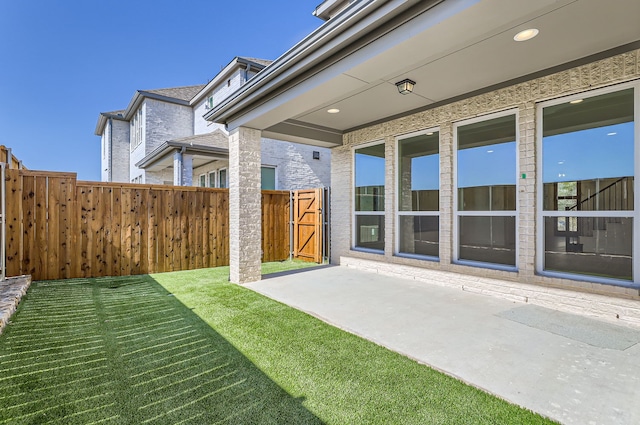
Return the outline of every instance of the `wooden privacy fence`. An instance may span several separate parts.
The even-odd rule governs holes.
[[[229,264],[228,191],[224,189],[88,182],[77,181],[75,174],[13,170],[6,170],[6,191],[7,221],[6,234],[7,276],[30,274],[34,280],[42,280],[81,277],[121,276],[221,266]],[[263,191],[262,199],[263,211],[263,261],[280,261],[289,257],[289,191]]]
[[[0,163],[8,164],[6,168],[11,169],[23,169],[25,168],[21,161],[16,157],[12,153],[11,149],[3,145],[0,145]]]

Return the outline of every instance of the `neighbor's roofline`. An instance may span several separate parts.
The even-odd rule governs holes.
[[[123,121],[127,121],[123,115],[115,114],[111,112],[101,112],[94,131],[94,135],[101,136],[107,123],[108,119],[115,119]]]
[[[205,87],[192,98],[189,103],[193,105],[202,99],[206,94],[230,75],[238,66],[243,65],[247,67],[255,69],[256,71],[260,71],[266,67],[266,65],[252,61],[247,58],[237,56],[231,61],[210,81],[205,86]]]

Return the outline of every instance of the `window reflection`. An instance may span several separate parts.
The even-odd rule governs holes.
[[[587,98],[578,103],[564,102],[543,109],[542,169],[543,187],[543,212],[564,212],[560,217],[557,213],[544,217],[544,270],[628,280],[632,279],[633,218],[620,215],[584,216],[584,211],[630,211],[634,213],[634,92],[632,88],[620,91]]]
[[[438,211],[439,207],[439,132],[434,132],[429,135],[422,135],[400,140],[398,144],[399,168],[398,178],[399,192],[399,211]]]
[[[384,144],[380,144],[355,150],[355,202],[356,211],[384,211],[384,188],[385,166],[385,159]]]
[[[377,145],[356,149],[354,163],[355,189],[355,247],[365,248],[380,251],[384,251],[384,216],[385,192],[384,188],[385,180],[385,144],[377,144]]]
[[[511,266],[516,266],[516,221],[515,212],[517,205],[517,157],[516,134],[516,115],[500,117],[457,127],[457,150],[458,240],[458,259]],[[466,215],[473,210],[476,215]],[[478,212],[485,213],[478,216]]]

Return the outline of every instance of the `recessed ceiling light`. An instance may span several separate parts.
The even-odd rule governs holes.
[[[617,132],[611,132],[606,135],[608,136],[613,136],[617,135]]]
[[[584,101],[582,100],[584,99],[578,99],[571,101],[568,103],[573,104],[578,104]]]
[[[430,132],[425,134],[428,136],[430,136],[434,134],[433,132]]]
[[[330,108],[332,109],[328,109],[327,112],[331,114],[335,114],[340,112],[340,110],[336,108]]]
[[[530,28],[532,29],[528,29],[521,31],[514,36],[514,40],[517,41],[525,41],[529,40],[533,38],[539,34],[539,30],[534,28]]]

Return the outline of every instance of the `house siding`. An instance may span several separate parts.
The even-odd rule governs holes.
[[[344,134],[343,146],[332,149],[332,221],[331,250],[333,262],[399,276],[439,282],[477,292],[490,292],[503,297],[557,306],[558,301],[569,310],[580,310],[589,314],[610,316],[613,310],[602,310],[603,301],[595,296],[577,294],[575,290],[585,293],[612,295],[623,298],[640,299],[639,289],[537,275],[535,270],[537,189],[536,138],[536,103],[640,78],[640,49],[535,79]],[[519,142],[518,147],[519,174],[526,174],[525,178],[518,179],[518,271],[514,272],[452,264],[454,207],[453,140],[454,123],[467,119],[505,110],[517,110]],[[440,262],[394,256],[395,242],[395,145],[396,137],[434,127],[440,127]],[[374,254],[351,249],[353,237],[353,147],[376,141],[384,141],[386,150],[385,254]],[[629,321],[640,320],[640,306],[615,301],[625,309],[616,308],[616,315]],[[560,297],[560,290],[573,289]],[[505,280],[513,283],[499,283],[491,279]],[[440,272],[454,272],[445,276]]]

